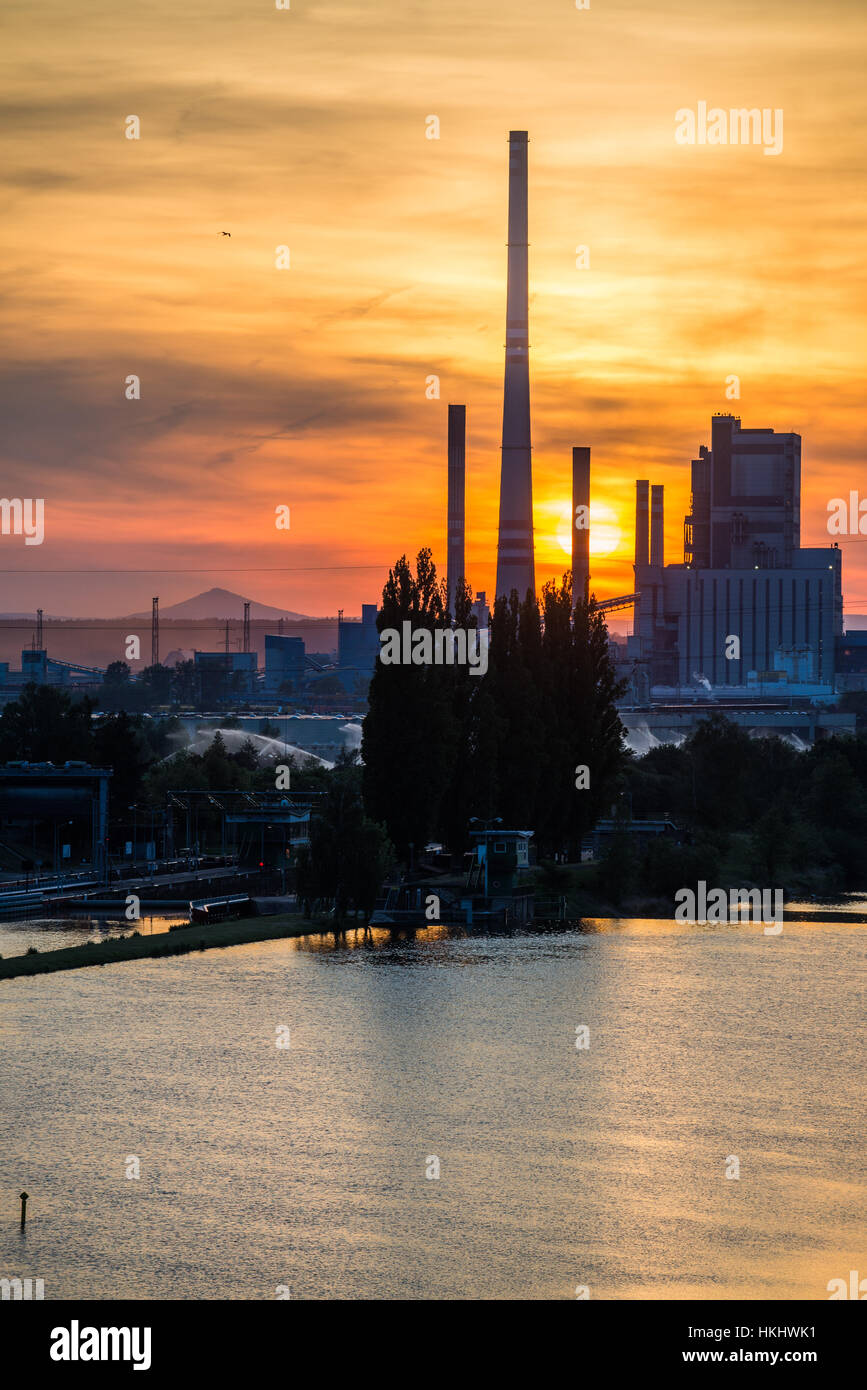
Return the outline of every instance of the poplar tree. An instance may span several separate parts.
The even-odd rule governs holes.
[[[544,586],[541,604],[529,590],[522,600],[516,591],[496,599],[492,616],[487,672],[480,676],[464,666],[376,665],[363,729],[364,795],[367,814],[384,825],[404,860],[412,843],[418,853],[435,831],[456,854],[468,846],[470,817],[488,820],[499,817],[505,828],[533,830],[540,853],[578,852],[581,838],[609,808],[624,761],[623,730],[615,703],[622,690],[615,677],[604,619],[593,600],[572,606],[571,575]],[[413,630],[449,625],[444,584],[439,584],[429,550],[422,550],[413,573],[404,555],[389,574],[378,624],[380,632],[409,620]],[[455,594],[455,624],[463,629],[473,625],[469,587],[462,583]]]
[[[443,667],[439,677],[447,686],[450,727],[448,741],[451,763],[447,792],[441,800],[437,834],[456,856],[469,845],[467,829],[471,815],[476,814],[477,774],[479,763],[479,743],[482,730],[479,717],[479,696],[482,677],[472,673],[468,665],[456,665],[450,668]],[[472,592],[465,578],[456,583],[453,613],[446,613],[446,622],[453,618],[456,629],[475,632],[478,623],[472,611]]]
[[[501,595],[496,601],[492,615],[488,672],[481,680],[485,707],[494,717],[493,729],[489,730],[495,740],[494,763],[495,781],[487,783],[495,804],[494,812],[509,829],[533,829],[543,768],[545,737],[540,688],[541,652],[539,611],[535,599],[529,593],[522,602],[514,589],[508,599]]]
[[[574,858],[579,852],[581,839],[608,810],[623,763],[623,729],[615,703],[624,688],[617,680],[609,652],[607,626],[593,599],[572,606],[571,574],[565,574],[561,585],[553,581],[544,586],[540,605],[530,592],[520,604],[516,593],[496,601],[492,634],[489,674],[484,680],[497,713],[496,798],[504,821],[511,829],[533,829],[540,855],[562,850]]]
[[[391,841],[404,859],[408,858],[411,843],[419,854],[438,823],[442,799],[453,781],[457,744],[450,677],[455,668],[404,664],[385,665],[378,659],[368,695],[369,707],[363,723],[362,746],[364,804],[370,818],[386,826]],[[439,582],[429,549],[419,551],[414,574],[404,554],[389,573],[377,622],[379,632],[392,627],[400,633],[403,621],[410,621],[413,630],[444,628],[447,616],[445,585]]]
[[[581,837],[591,829],[599,818],[608,814],[626,760],[624,727],[619,717],[616,701],[624,694],[627,682],[618,680],[609,648],[608,628],[593,596],[587,602],[580,600],[575,606],[572,617],[572,666],[575,673],[574,697],[569,714],[570,774],[579,765],[587,766],[589,774],[589,787],[572,791],[572,814],[566,824],[566,848],[572,856],[578,852]]]

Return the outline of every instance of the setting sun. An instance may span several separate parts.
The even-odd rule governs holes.
[[[613,508],[603,503],[592,502],[590,509],[590,556],[606,557],[615,553],[620,545],[622,538],[622,529],[618,522],[617,514]],[[559,508],[561,520],[557,529],[556,538],[563,552],[571,558],[572,550],[571,521],[571,505],[567,503]]]

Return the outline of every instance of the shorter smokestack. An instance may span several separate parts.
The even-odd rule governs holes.
[[[650,525],[650,562],[651,566],[663,567],[664,563],[664,487],[660,485],[652,485],[651,492]]]
[[[448,504],[447,527],[447,586],[449,608],[454,618],[454,603],[457,586],[465,577],[465,463],[466,405],[448,405]]]
[[[590,448],[585,446],[575,446],[572,452],[572,549],[573,605],[589,597],[589,517],[590,495]]]
[[[649,560],[649,480],[636,480],[636,511],[635,534],[635,567],[646,566]]]

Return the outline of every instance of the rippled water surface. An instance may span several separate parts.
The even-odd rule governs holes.
[[[25,954],[29,948],[35,947],[40,953],[62,949],[121,935],[127,935],[136,930],[145,935],[164,933],[173,924],[189,924],[189,910],[164,911],[157,915],[146,912],[137,921],[127,921],[121,908],[110,914],[103,911],[68,913],[63,917],[32,917],[16,921],[0,921],[0,954],[5,959]],[[0,994],[0,1010],[4,1001]]]
[[[44,1278],[46,1297],[272,1299],[279,1284],[298,1298],[573,1297],[577,1284],[589,1285],[591,1297],[827,1298],[827,1280],[866,1270],[863,1027],[867,927],[860,924],[788,925],[779,937],[753,926],[679,927],[667,922],[589,923],[585,933],[466,937],[436,931],[394,941],[386,933],[259,944],[188,956],[0,982],[4,1131],[0,1169],[0,1274]],[[17,1231],[17,1193],[30,1192],[28,1230]],[[589,1051],[574,1046],[579,1025],[590,1027]],[[140,1158],[140,1179],[124,1177],[129,1155]],[[277,1048],[278,1026],[288,1027],[291,1047]],[[741,1178],[725,1178],[733,1156]]]

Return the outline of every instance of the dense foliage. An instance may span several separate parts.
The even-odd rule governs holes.
[[[629,761],[622,788],[624,803],[635,817],[665,814],[679,827],[681,845],[655,842],[642,854],[621,843],[617,853],[617,872],[621,893],[631,885],[667,894],[699,878],[722,884],[764,883],[783,887],[787,893],[828,893],[867,886],[867,734],[820,739],[803,752],[781,738],[756,738],[721,716],[705,719],[679,747],[664,745]]]
[[[349,911],[361,911],[369,918],[381,886],[393,863],[393,851],[383,828],[365,816],[361,794],[361,769],[342,759],[328,779],[328,785],[311,824],[310,843],[298,852],[297,892],[306,914],[310,915],[314,900],[323,898],[333,903],[334,918],[339,923]]]
[[[497,600],[492,617],[487,672],[478,675],[469,665],[377,665],[369,692],[369,710],[363,726],[364,799],[370,815],[387,826],[391,839],[402,855],[432,839],[442,840],[456,853],[466,847],[470,820],[498,817],[511,829],[533,829],[540,853],[576,852],[582,836],[609,804],[622,762],[622,729],[614,703],[619,690],[609,655],[606,626],[594,603],[578,605],[573,615],[570,577],[545,586],[540,602],[528,593],[522,604],[516,594]],[[429,549],[420,551],[414,574],[404,555],[389,573],[378,622],[380,632],[410,622],[414,631],[450,625],[445,586],[438,580]],[[459,629],[475,625],[466,584],[456,593],[454,623]],[[580,767],[587,768],[586,786],[575,787]]]

